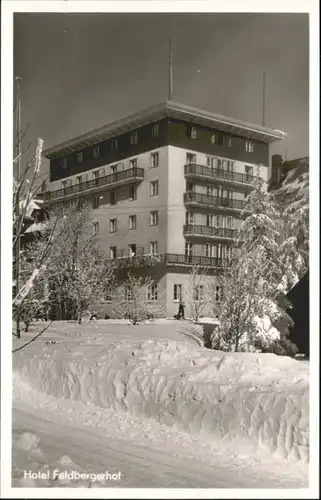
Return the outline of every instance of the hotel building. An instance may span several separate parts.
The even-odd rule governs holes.
[[[120,120],[72,139],[46,150],[43,155],[50,160],[50,178],[49,189],[44,195],[46,206],[72,200],[89,201],[92,207],[93,229],[108,257],[126,259],[149,255],[157,256],[157,264],[140,269],[155,279],[155,289],[149,298],[153,301],[164,300],[168,318],[177,313],[179,299],[187,285],[192,263],[205,267],[214,275],[218,272],[240,225],[244,201],[250,190],[260,164],[260,175],[268,185],[269,145],[287,137],[283,132],[233,119],[170,101],[166,101]],[[100,314],[113,312],[107,295]]]

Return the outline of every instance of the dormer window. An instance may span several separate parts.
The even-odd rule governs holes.
[[[191,140],[192,139],[196,139],[197,133],[196,127],[192,127],[190,133]]]
[[[83,161],[83,152],[77,152],[77,162],[79,163]]]
[[[245,151],[249,152],[253,152],[254,150],[254,143],[252,141],[248,140],[246,140],[245,145]]]
[[[118,148],[118,143],[117,139],[113,139],[111,142],[111,152],[116,152]]]
[[[153,138],[158,137],[159,133],[159,124],[154,124],[152,127],[152,136]]]
[[[93,155],[95,158],[99,157],[100,152],[99,151],[99,145],[98,145],[94,147],[93,150]]]
[[[138,142],[138,134],[137,132],[133,132],[132,134],[131,132],[130,139],[130,144],[133,145],[137,144]]]

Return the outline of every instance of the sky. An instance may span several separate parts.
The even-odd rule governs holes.
[[[262,74],[266,72],[266,126],[283,130],[289,134],[288,141],[272,145],[272,154],[278,153],[289,160],[309,154],[309,23],[308,14],[233,14],[184,14],[105,14],[16,13],[14,17],[14,74],[22,78],[21,96],[22,104],[22,129],[26,130],[25,141],[34,145],[38,136],[43,139],[46,148],[167,99],[168,93],[168,40],[171,33],[172,43],[174,101],[254,123],[262,124]]]

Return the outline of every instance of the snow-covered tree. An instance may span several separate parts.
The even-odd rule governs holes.
[[[280,339],[280,333],[272,326],[277,319],[284,318],[286,324],[290,324],[290,319],[284,310],[277,303],[280,285],[285,271],[280,264],[280,235],[282,227],[279,211],[272,197],[264,188],[263,181],[259,176],[246,200],[243,214],[244,220],[240,227],[239,233],[231,256],[218,280],[223,291],[222,299],[217,306],[220,325],[215,331],[214,348],[241,350],[268,350],[270,346]]]
[[[258,167],[258,175],[251,191],[245,200],[245,204],[242,216],[244,220],[240,228],[238,238],[238,244],[244,252],[250,252],[259,244],[265,251],[265,258],[269,260],[277,270],[278,254],[279,220],[279,213],[270,195],[265,188],[263,179],[259,176],[260,170]]]
[[[115,287],[112,294],[113,308],[113,314],[119,317],[128,318],[135,325],[146,319],[151,319],[164,316],[165,312],[164,299],[164,294],[159,290],[156,282],[150,277],[137,276],[134,272],[129,272],[126,278]]]
[[[278,240],[279,248],[279,261],[283,271],[282,280],[280,284],[280,290],[286,293],[303,277],[309,266],[309,179],[308,164],[303,164],[289,172],[279,189],[271,193],[272,197],[280,215],[279,222],[279,236]]]
[[[58,221],[56,231],[57,236],[53,243],[49,261],[46,267],[46,277],[50,291],[49,296],[50,300],[63,314],[64,318],[77,319],[80,324],[84,313],[102,298],[113,277],[113,272],[100,248],[97,238],[93,233],[93,223],[91,219],[89,206],[85,205],[80,209],[76,202],[54,214]]]
[[[203,312],[209,308],[211,301],[211,295],[209,291],[208,280],[206,280],[208,273],[207,269],[194,264],[189,274],[187,286],[184,291],[184,298],[186,303],[189,307],[191,314],[191,316],[195,323],[199,323],[198,322]]]
[[[53,240],[52,232],[55,226],[53,222],[51,230],[37,231],[31,241],[26,246],[25,239],[27,230],[34,221],[34,213],[40,207],[37,198],[43,177],[41,170],[41,161],[43,146],[43,141],[39,138],[35,154],[27,161],[19,175],[16,174],[18,163],[21,161],[23,153],[16,156],[13,161],[14,178],[13,183],[12,210],[13,238],[12,242],[13,260],[13,316],[17,323],[17,328],[16,335],[20,338],[20,311],[26,311],[27,307],[26,302],[32,293],[35,285],[36,281],[42,279],[43,274],[48,257],[50,253]]]
[[[256,245],[250,253],[243,248],[237,248],[238,252],[233,255],[226,264],[218,280],[222,290],[222,295],[217,304],[219,327],[215,329],[212,341],[213,349],[241,351],[250,351],[261,350],[262,344],[266,347],[276,339],[278,332],[274,330],[267,332],[258,325],[258,319],[266,317],[270,318],[281,312],[277,310],[274,301],[276,294],[276,282],[274,276],[274,270],[267,258],[264,246]]]

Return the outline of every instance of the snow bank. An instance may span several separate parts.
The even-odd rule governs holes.
[[[153,339],[141,341],[125,340],[118,343],[103,345],[89,343],[87,339],[76,343],[66,341],[55,344],[42,344],[20,351],[13,356],[14,368],[22,377],[26,377],[35,389],[50,395],[93,404],[100,407],[129,412],[133,415],[151,418],[161,423],[193,433],[210,436],[220,444],[235,450],[253,452],[260,449],[288,459],[308,461],[309,445],[308,422],[309,415],[308,404],[309,366],[293,359],[269,354],[230,353],[206,350],[181,341],[173,341],[165,339]]]

